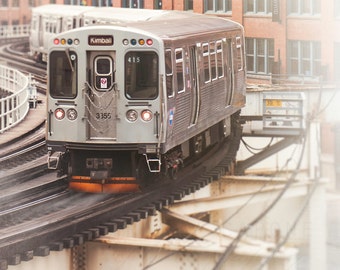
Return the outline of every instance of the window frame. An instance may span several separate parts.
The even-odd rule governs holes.
[[[207,13],[226,13],[231,14],[232,12],[232,0],[209,0],[204,0],[204,12]],[[219,7],[219,3],[220,5],[222,1],[222,8]],[[212,4],[212,8],[209,7],[209,4]]]
[[[52,62],[55,60],[54,54],[61,54],[65,55],[66,59],[65,63],[70,64],[69,59],[67,59],[67,56],[65,51],[61,50],[55,50],[50,53],[49,58],[50,59],[49,70],[50,74],[52,74],[55,76],[50,76],[49,93],[49,94],[52,98],[59,99],[74,99],[77,97],[78,93],[78,59],[77,55],[75,51],[71,51],[68,53],[72,56],[73,54],[76,58],[72,59],[73,63],[73,67],[74,71],[70,70],[76,74],[71,74],[72,80],[71,91],[72,95],[58,95],[56,94],[61,92],[60,89],[57,91],[52,89],[52,83],[57,81],[58,79],[57,76],[61,76],[56,72],[57,70],[57,63]],[[60,75],[63,76],[58,80],[60,81],[64,83],[68,81],[65,75],[65,71],[64,73]],[[61,88],[64,90],[66,88],[63,84]],[[53,87],[56,85],[54,83]],[[66,70],[65,68],[64,71]]]
[[[184,52],[183,48],[176,48],[175,51],[175,63],[176,75],[176,79],[177,93],[179,94],[185,92],[185,72],[184,74],[185,69],[184,56]],[[183,74],[180,76],[182,79],[182,84],[183,86],[180,90],[180,87],[179,74]],[[181,52],[181,58],[177,58],[177,53],[180,52]],[[181,72],[178,72],[180,65],[181,67]]]
[[[247,73],[253,74],[266,75],[270,75],[272,72],[272,67],[274,63],[274,39],[252,38],[246,38],[246,53]],[[258,64],[259,57],[263,58],[264,60],[264,71],[260,71],[259,68],[259,62]],[[260,53],[258,47],[260,41],[263,41],[264,45],[264,53]],[[250,48],[252,49],[252,52],[249,52]],[[252,67],[250,67],[250,63],[252,63]],[[270,53],[272,50],[272,54]]]

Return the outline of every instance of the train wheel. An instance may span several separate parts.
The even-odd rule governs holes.
[[[170,179],[175,180],[177,178],[178,172],[178,166],[174,166],[176,167],[172,167],[168,169],[168,174],[170,178]]]
[[[137,162],[136,173],[136,177],[139,184],[141,188],[145,187],[148,185],[150,174],[148,167],[144,158],[142,157],[140,157]]]

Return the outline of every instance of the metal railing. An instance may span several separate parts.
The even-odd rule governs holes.
[[[14,25],[0,26],[0,39],[12,38],[27,37],[29,36],[30,32],[30,25],[28,24],[26,25]]]
[[[1,65],[0,66],[0,90],[10,94],[0,99],[0,134],[7,130],[13,127],[23,120],[27,114],[29,110],[29,93],[28,89],[30,85],[29,80],[25,75],[18,71],[14,69]]]

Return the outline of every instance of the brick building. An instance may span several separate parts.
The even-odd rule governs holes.
[[[330,81],[340,80],[340,32],[336,29],[340,29],[340,1],[336,0],[157,0],[34,0],[0,0],[0,25],[13,24],[24,24],[30,21],[30,7],[49,3],[83,5],[124,7],[137,8],[166,9],[186,10],[229,18],[240,23],[245,26],[248,79],[253,81],[264,82],[269,82],[274,78],[301,79],[315,81],[321,80]]]

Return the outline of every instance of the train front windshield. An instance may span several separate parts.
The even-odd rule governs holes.
[[[76,76],[77,72],[77,58],[75,53],[68,50],[63,51],[53,51],[50,55],[50,70],[49,74],[50,78],[50,84],[49,88],[50,94],[53,98],[75,98],[77,94],[77,80]]]
[[[128,99],[153,99],[157,98],[158,94],[158,57],[155,52],[145,51],[141,51],[137,52],[135,51],[133,52],[128,52],[125,56],[125,94]]]

